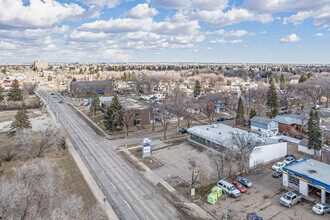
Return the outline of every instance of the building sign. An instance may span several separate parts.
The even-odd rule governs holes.
[[[150,146],[151,140],[147,138],[146,137],[143,141],[142,152],[142,158],[147,157],[151,157],[151,151]]]

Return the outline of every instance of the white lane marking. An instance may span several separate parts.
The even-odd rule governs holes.
[[[129,204],[128,204],[126,200],[124,200],[128,207],[132,210],[132,209]]]
[[[117,190],[117,189],[113,183],[111,181],[111,185]]]

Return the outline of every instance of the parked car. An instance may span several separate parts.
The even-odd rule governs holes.
[[[304,138],[302,136],[298,135],[296,135],[295,138],[299,140],[302,140]]]
[[[286,164],[282,162],[276,162],[272,167],[273,170],[277,171],[278,170],[282,170],[282,168],[286,166]]]
[[[60,100],[59,103],[63,103],[63,100]]]
[[[246,188],[240,183],[236,181],[233,181],[232,183],[234,186],[236,188],[242,193],[246,192]]]
[[[235,118],[232,116],[227,116],[226,115],[225,120],[233,120]]]
[[[282,176],[283,174],[282,170],[277,170],[271,175],[275,178],[278,178]]]
[[[237,189],[230,183],[224,180],[220,180],[219,182],[218,180],[217,186],[219,187],[229,195],[236,198],[237,197],[241,195],[240,191]]]
[[[263,220],[263,218],[257,214],[253,213],[249,214],[247,214],[247,218],[245,219],[250,220]]]
[[[322,203],[318,203],[314,205],[312,209],[316,214],[322,215],[326,213],[330,213],[330,205],[328,204]]]
[[[280,137],[279,142],[287,142],[287,140],[283,138],[281,138]]]
[[[295,157],[294,155],[287,154],[289,155],[285,155],[285,158],[290,157],[296,158]]]
[[[186,128],[183,128],[179,129],[178,133],[181,134],[183,134],[187,133],[187,129]]]
[[[253,184],[247,179],[243,177],[239,176],[236,178],[237,183],[238,182],[239,182],[246,187],[251,188]]]
[[[218,123],[220,121],[224,121],[226,119],[224,117],[221,117],[217,118]]]
[[[287,157],[283,160],[283,164],[284,162],[287,166],[288,165],[294,162],[295,160],[295,158],[291,156]]]
[[[51,94],[52,95],[54,95],[53,91]]]
[[[290,208],[293,205],[297,203],[302,201],[302,194],[296,191],[289,191],[280,198],[280,204],[281,204]]]
[[[286,132],[281,133],[285,136],[287,136],[289,134]]]

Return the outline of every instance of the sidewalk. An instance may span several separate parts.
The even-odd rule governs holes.
[[[182,195],[173,188],[173,187],[160,177],[148,167],[140,161],[132,154],[128,151],[124,152],[133,160],[146,170],[145,172],[141,172],[142,176],[150,182],[159,189],[162,190],[158,187],[160,183],[162,187],[164,187],[170,194],[171,192],[171,196],[180,201],[180,205],[184,207],[183,210],[189,210],[189,215],[195,218],[202,219],[217,219],[217,217],[208,212],[196,204],[188,200]]]
[[[80,157],[78,153],[71,143],[69,139],[67,139],[66,142],[68,146],[69,151],[77,165],[79,169],[96,199],[105,212],[108,219],[115,220],[119,220],[118,216],[117,215],[108,201],[104,202],[105,195],[103,193],[92,176],[88,169]]]

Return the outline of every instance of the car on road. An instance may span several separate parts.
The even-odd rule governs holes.
[[[63,103],[63,100],[60,100],[59,103]]]
[[[246,187],[251,188],[253,184],[246,178],[239,176],[236,178],[237,183],[238,182],[239,182]]]
[[[245,219],[250,220],[263,220],[263,219],[260,215],[253,213],[249,213],[251,214],[247,214],[247,218]]]
[[[294,163],[295,159],[294,157],[290,156],[286,157],[283,161],[283,163],[285,163],[287,165]]]
[[[290,208],[293,205],[297,203],[302,201],[302,194],[297,191],[289,191],[280,198],[280,204],[281,204]]]
[[[282,170],[278,170],[274,171],[275,172],[271,175],[275,178],[278,178],[282,176],[283,175]]]
[[[282,170],[282,168],[286,166],[286,164],[282,162],[276,162],[272,167],[272,169],[276,171],[281,170]]]
[[[246,192],[246,188],[240,183],[236,181],[233,181],[232,183],[234,186],[236,188],[242,193]]]
[[[235,198],[240,196],[241,194],[241,192],[237,189],[230,183],[224,180],[219,180],[217,184],[218,187],[223,188],[221,189],[230,196]]]
[[[179,128],[178,134],[186,134],[187,133],[187,129],[185,128],[181,128],[180,130]]]
[[[220,121],[224,121],[226,119],[224,117],[221,117],[217,118],[218,123]]]
[[[326,213],[330,213],[330,205],[328,204],[322,203],[319,203],[315,204],[312,208],[312,210],[317,214],[322,215]]]

